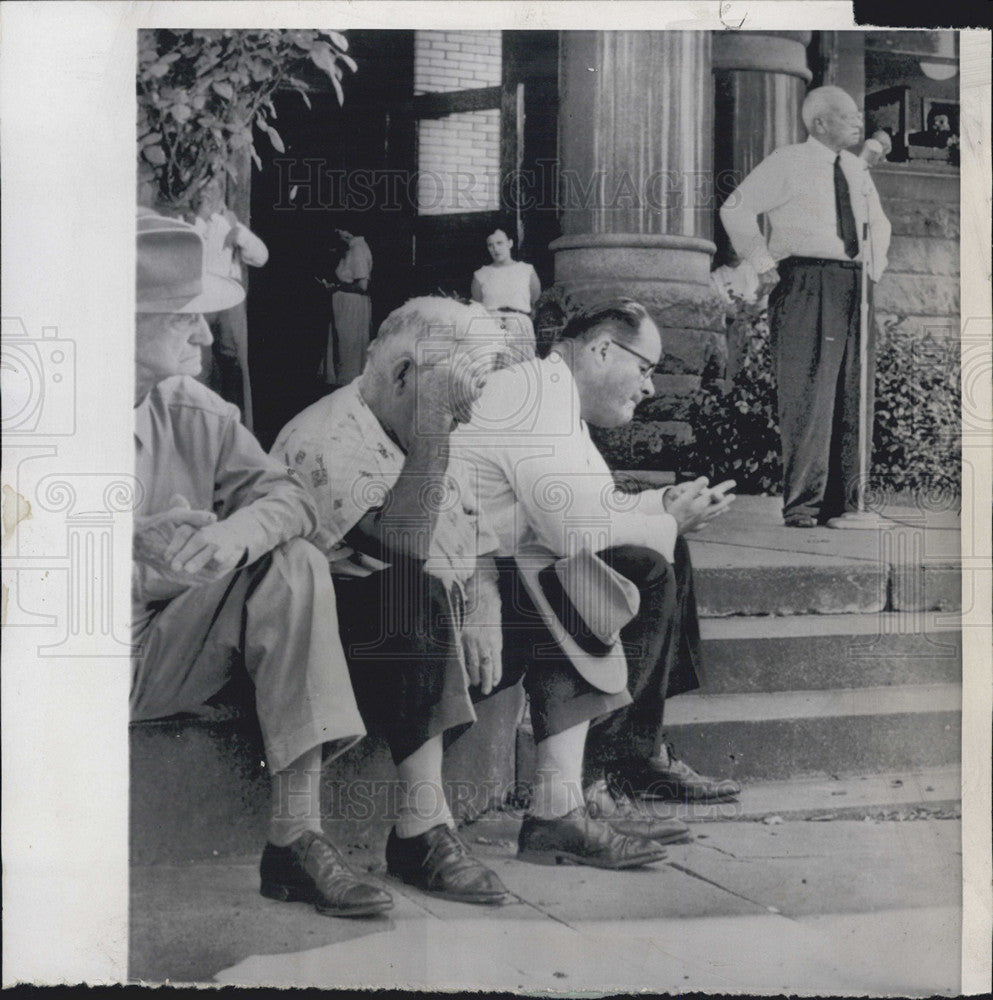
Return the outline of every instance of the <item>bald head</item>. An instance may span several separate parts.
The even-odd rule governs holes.
[[[809,134],[833,150],[838,151],[856,144],[862,137],[862,116],[855,102],[850,95],[840,88],[833,86],[823,86],[810,91],[804,101],[801,113],[804,124]]]

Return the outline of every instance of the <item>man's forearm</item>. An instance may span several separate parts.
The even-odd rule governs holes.
[[[439,512],[446,507],[445,494],[452,486],[448,479],[449,442],[448,435],[427,435],[415,439],[407,455],[399,477],[379,510],[370,512],[360,523],[362,531],[371,536],[388,549],[418,559],[427,559]]]
[[[775,266],[775,262],[771,255],[758,223],[758,217],[742,204],[732,208],[726,205],[720,209],[721,221],[729,237],[733,248],[740,259],[749,261],[759,275]]]

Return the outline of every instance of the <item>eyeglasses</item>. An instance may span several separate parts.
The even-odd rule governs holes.
[[[643,379],[648,380],[658,372],[658,363],[650,361],[648,358],[619,341],[611,340],[610,343],[616,346],[639,359],[642,363],[640,368]]]

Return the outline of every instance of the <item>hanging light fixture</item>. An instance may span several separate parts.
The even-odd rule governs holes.
[[[937,42],[937,50],[932,57],[927,57],[919,61],[920,68],[924,75],[933,80],[942,81],[955,77],[958,73],[958,61],[955,49],[955,37],[952,31],[933,32]]]

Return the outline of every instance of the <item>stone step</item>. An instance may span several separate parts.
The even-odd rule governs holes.
[[[726,516],[710,524],[705,531],[689,539],[696,579],[699,609],[702,617],[743,615],[854,614],[885,611],[952,611],[961,607],[960,538],[957,510],[899,507],[885,508],[890,528],[875,531],[837,530],[826,527],[802,530],[783,527],[780,502],[777,498],[738,497]]]
[[[760,565],[735,565],[737,551],[731,546],[710,544],[704,562],[693,551],[698,609],[700,617],[832,614],[863,614],[883,611],[887,605],[889,565],[827,556],[799,556],[795,553],[765,552]]]
[[[199,718],[190,716],[130,725],[130,819],[132,863],[142,864],[234,856],[255,853],[264,842],[269,803],[269,785],[260,733],[252,711],[227,707]],[[477,706],[477,723],[446,751],[444,771],[449,801],[457,818],[469,818],[501,803],[514,788],[516,726],[522,710],[523,694],[519,687],[500,693]],[[326,767],[322,779],[322,808],[325,828],[337,843],[383,843],[397,811],[395,772],[388,749],[381,738],[371,735]]]
[[[927,769],[912,768],[882,773],[748,782],[736,801],[720,803],[644,802],[644,807],[657,816],[679,818],[687,822],[706,822],[721,820],[763,821],[771,825],[778,820],[813,820],[907,818],[925,815],[949,817],[960,812],[961,794],[961,771],[957,765]]]
[[[806,775],[869,774],[904,768],[939,767],[957,764],[960,757],[961,721],[961,686],[945,683],[749,694],[687,694],[667,702],[665,728],[679,755],[701,773],[741,780],[798,778]],[[636,733],[629,746],[611,748],[615,755],[647,756],[652,747],[652,732]]]
[[[875,614],[798,615],[705,619],[700,623],[705,655],[703,685],[707,694],[748,693],[915,684],[954,683],[961,681],[961,634],[957,625],[937,621],[936,614],[885,613]]]

